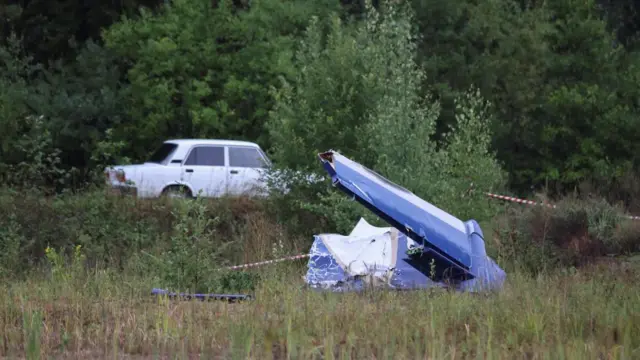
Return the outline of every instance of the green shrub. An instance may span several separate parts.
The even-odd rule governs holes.
[[[218,269],[225,264],[224,257],[239,246],[234,246],[238,238],[222,239],[216,229],[216,225],[220,222],[220,218],[211,215],[205,201],[199,199],[194,201],[179,204],[172,210],[176,219],[173,226],[173,231],[166,248],[161,250],[157,256],[146,258],[152,260],[150,275],[155,276],[159,287],[180,291],[202,292],[221,291],[237,291],[251,289],[255,286],[255,279],[246,273],[222,272]]]

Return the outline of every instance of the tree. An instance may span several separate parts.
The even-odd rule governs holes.
[[[548,52],[544,37],[549,30],[548,24],[540,19],[539,10],[524,10],[515,2],[511,0],[440,2],[432,0],[413,0],[413,6],[417,14],[417,22],[421,36],[418,52],[421,63],[426,73],[426,88],[433,89],[443,108],[438,123],[436,138],[440,138],[447,128],[456,122],[455,99],[472,86],[476,86],[484,97],[492,102],[493,122],[492,127],[494,148],[510,175],[511,184],[528,186],[532,183],[526,179],[531,173],[514,175],[516,171],[536,173],[535,145],[528,146],[535,140],[528,129],[532,122],[528,115],[536,110],[540,104],[537,94],[542,86],[542,77]]]
[[[422,96],[420,92],[424,73],[416,62],[416,42],[410,8],[384,3],[379,11],[369,7],[363,24],[344,24],[336,14],[324,22],[315,17],[308,29],[294,60],[299,73],[294,82],[287,82],[277,93],[277,101],[268,123],[273,143],[273,157],[281,167],[308,170],[319,169],[316,158],[317,152],[334,149],[364,164],[422,197],[462,217],[481,217],[485,215],[482,201],[476,201],[481,193],[472,191],[472,185],[481,183],[486,190],[503,185],[503,174],[491,151],[486,104],[474,91],[457,100],[457,124],[448,131],[444,143],[439,146],[431,139],[440,110],[438,102]],[[363,212],[361,208],[353,208],[346,198],[333,192],[300,205],[330,216],[340,231],[346,231]]]
[[[22,135],[29,130],[25,125],[24,120],[30,113],[24,101],[28,98],[28,85],[25,79],[33,73],[34,69],[31,59],[25,55],[20,39],[14,35],[9,38],[6,46],[0,47],[0,102],[0,157],[2,161],[0,165],[0,176],[4,181],[9,175],[9,165],[14,165],[26,160],[23,153],[18,152],[18,142]]]
[[[247,10],[237,9],[228,1],[220,1],[214,6],[207,0],[175,0],[155,14],[144,10],[138,19],[125,18],[105,31],[104,38],[107,46],[128,62],[128,112],[131,122],[119,128],[117,134],[130,143],[132,153],[140,158],[168,137],[216,137],[246,139],[268,145],[268,139],[263,133],[263,125],[272,101],[268,91],[269,85],[275,84],[278,76],[289,77],[291,72],[290,59],[295,36],[312,14],[319,14],[331,8],[333,1],[316,1],[286,2],[279,0],[252,1]]]
[[[14,173],[24,172],[20,179],[27,183],[32,180],[41,185],[54,185],[64,187],[83,184],[92,171],[110,161],[109,154],[97,154],[97,145],[101,144],[100,152],[108,148],[105,142],[117,145],[109,136],[109,130],[120,123],[124,115],[121,109],[120,72],[114,58],[103,48],[91,42],[86,44],[72,63],[59,61],[46,68],[26,55],[19,38],[15,37],[10,47],[0,48],[0,55],[8,71],[0,74],[0,81],[7,85],[2,87],[0,123],[3,138],[2,159],[3,164],[12,168]],[[71,169],[80,170],[79,177],[69,178]],[[31,164],[31,168],[24,167]]]
[[[17,4],[5,5],[0,6],[0,18],[5,26],[0,29],[0,39],[5,39],[13,32],[23,39],[23,45],[28,54],[33,57],[35,62],[48,65],[49,61],[54,61],[59,59],[70,60],[74,58],[87,40],[100,41],[100,32],[102,28],[110,25],[118,20],[121,15],[135,13],[141,7],[153,9],[165,0],[128,0],[101,2],[58,0],[59,1],[32,0],[30,1],[21,1]]]
[[[563,185],[571,187],[582,181],[604,177],[613,178],[623,175],[637,156],[633,151],[639,135],[636,103],[638,94],[636,87],[629,80],[638,76],[629,65],[624,48],[614,45],[615,36],[608,29],[595,2],[565,0],[550,3],[548,9],[553,30],[546,38],[553,56],[546,70],[544,94],[545,105],[540,114],[540,130],[541,152],[544,159],[542,175]]]
[[[427,84],[434,88],[443,106],[436,136],[451,123],[455,122],[453,99],[472,84],[477,85],[483,96],[494,104],[495,117],[493,146],[509,173],[511,187],[521,193],[549,184],[554,189],[562,191],[572,188],[581,182],[628,171],[638,160],[633,149],[637,135],[637,90],[631,85],[636,77],[631,54],[623,48],[615,45],[614,37],[595,2],[566,0],[544,2],[501,0],[440,3],[430,0],[414,0],[422,36],[420,52],[427,76]]]

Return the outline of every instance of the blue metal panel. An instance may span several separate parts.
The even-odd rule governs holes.
[[[310,251],[309,263],[308,271],[306,275],[306,281],[310,283],[331,282],[341,282],[347,280],[347,275],[344,270],[333,257],[322,240],[319,236],[315,236]]]
[[[474,249],[467,226],[460,220],[427,202],[410,192],[360,164],[349,159],[334,151],[329,151],[318,155],[324,167],[332,178],[334,185],[361,203],[366,207],[417,242],[424,245],[424,252],[418,256],[412,256],[414,264],[434,261],[439,273],[447,273],[449,278],[455,280],[464,280],[472,278],[476,275],[473,267]]]

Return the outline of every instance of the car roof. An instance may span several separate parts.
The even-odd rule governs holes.
[[[259,148],[258,144],[252,142],[236,140],[220,139],[171,139],[164,142],[167,143],[171,143],[179,145],[227,145],[246,146]]]

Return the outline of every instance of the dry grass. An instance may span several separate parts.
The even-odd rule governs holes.
[[[258,286],[253,302],[239,303],[169,301],[150,297],[147,279],[118,276],[105,272],[95,273],[85,278],[56,283],[46,280],[19,282],[2,285],[0,292],[0,355],[13,358],[36,352],[48,358],[217,358],[257,359],[280,358],[449,359],[481,358],[494,359],[562,359],[609,359],[638,358],[640,354],[640,287],[637,283],[639,269],[631,263],[607,262],[570,274],[547,275],[534,278],[510,273],[507,286],[501,293],[478,295],[443,292],[397,292],[375,291],[359,294],[322,294],[304,289],[300,278],[303,268],[280,265],[260,270],[267,279]],[[39,313],[42,321],[31,327],[25,325],[25,320]]]
[[[556,209],[541,206],[533,207],[512,206],[494,219],[491,228],[492,235],[488,245],[500,260],[514,263],[522,269],[535,273],[542,269],[576,267],[584,266],[605,255],[624,255],[640,251],[640,221],[631,220],[625,217],[625,209],[619,206],[613,206],[602,199],[592,198],[582,199],[574,197],[567,197],[556,203]]]

